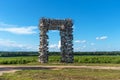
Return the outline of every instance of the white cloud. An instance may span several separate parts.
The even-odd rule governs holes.
[[[49,48],[56,49],[54,48],[58,48],[58,45],[56,44],[53,44],[49,45]]]
[[[37,26],[23,26],[25,27],[20,26],[20,27],[16,25],[11,25],[3,23],[0,23],[0,31],[4,31],[16,34],[33,34],[37,32],[35,31],[37,28]]]
[[[58,49],[60,49],[61,45],[61,41],[59,41],[58,44]]]
[[[76,40],[75,43],[80,43],[80,40]]]
[[[84,40],[80,42],[84,43],[87,42],[85,41],[87,40]]]
[[[75,43],[86,43],[86,40],[76,40]]]
[[[99,37],[96,37],[96,40],[99,40]]]
[[[86,48],[85,44],[83,47],[84,48]]]
[[[76,51],[84,51],[85,50],[87,46],[86,45],[82,45],[84,46],[74,47],[75,52]]]
[[[1,39],[0,40],[0,45],[1,49],[0,50],[6,50],[11,51],[12,50],[17,51],[15,50],[20,51],[39,51],[37,49],[39,48],[36,46],[31,45],[21,44],[11,40]]]
[[[91,46],[92,44],[92,46],[96,44],[94,43],[90,43]]]
[[[58,44],[51,44],[50,43],[49,48],[54,49],[60,49],[61,45],[61,41],[58,41]]]
[[[82,49],[79,47],[76,48],[75,46],[74,50],[76,51],[80,51]]]
[[[6,24],[2,22],[0,22],[0,27],[16,27],[17,25]]]
[[[102,36],[100,37],[96,37],[96,40],[104,40],[108,38],[107,36]]]

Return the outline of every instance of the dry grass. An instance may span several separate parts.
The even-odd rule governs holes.
[[[14,73],[7,73],[0,77],[0,80],[120,80],[120,71],[118,70],[109,70],[93,69],[63,69],[59,70],[28,70],[18,71]]]

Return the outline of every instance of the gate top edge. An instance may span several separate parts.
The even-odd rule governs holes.
[[[45,18],[41,18],[40,20],[40,24],[46,26],[58,26],[67,25],[72,26],[73,24],[73,23],[72,19],[68,18],[64,19],[57,19]]]

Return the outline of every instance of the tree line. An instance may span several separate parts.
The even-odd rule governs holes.
[[[100,56],[105,55],[109,55],[113,56],[120,55],[120,51],[115,51],[107,52],[103,51],[105,52],[74,52],[74,55],[79,56],[96,56],[94,55]],[[0,57],[10,57],[23,56],[39,56],[39,53],[37,52],[6,52],[0,51]],[[48,56],[49,55],[50,56],[54,55],[58,56],[62,54],[59,52],[49,52]]]

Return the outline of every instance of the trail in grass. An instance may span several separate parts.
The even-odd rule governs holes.
[[[80,69],[84,68],[89,69],[107,69],[116,70],[120,70],[120,67],[110,67],[106,66],[108,67],[104,66],[36,66],[38,65],[34,66],[8,66],[0,65],[0,75],[2,75],[4,73],[9,73],[21,70],[35,70],[48,69],[54,70],[63,69]]]

